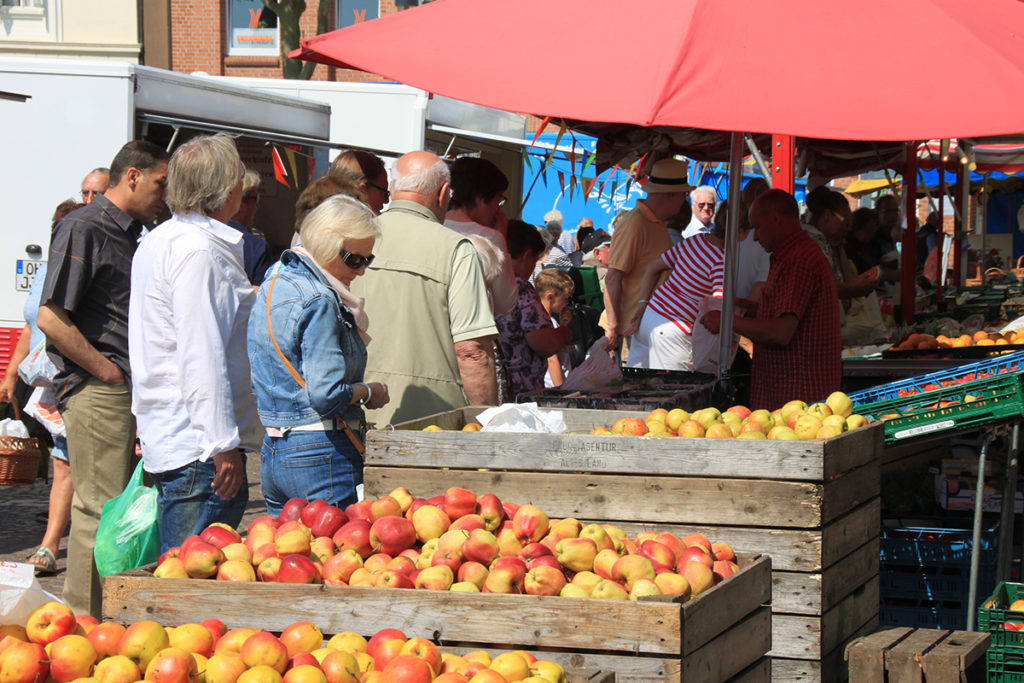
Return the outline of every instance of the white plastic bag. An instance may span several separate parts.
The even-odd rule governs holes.
[[[46,428],[51,435],[57,437],[66,437],[66,430],[62,417],[57,409],[55,401],[55,392],[52,386],[35,387],[24,408],[24,412],[35,419]]]
[[[841,331],[843,345],[848,346],[869,344],[884,338],[888,335],[888,330],[885,326],[881,312],[877,294],[873,291],[869,296],[857,297],[850,300],[850,307],[843,317]]]
[[[18,374],[26,384],[36,387],[50,385],[58,370],[51,360],[46,352],[46,343],[45,339],[40,343],[22,360],[18,367]]]
[[[622,377],[621,367],[609,354],[607,337],[602,336],[594,342],[588,351],[586,359],[577,367],[572,370],[561,386],[562,390],[590,391],[607,387],[614,381],[621,381]]]
[[[722,298],[709,296],[701,301],[691,335],[693,371],[715,375],[719,375],[720,339],[720,334],[713,334],[700,322],[706,313],[710,311],[722,311]],[[738,336],[734,334],[731,346],[730,365],[738,346]]]
[[[522,404],[504,404],[497,407],[489,408],[478,415],[477,419],[482,426],[481,432],[554,433],[565,433],[566,427],[562,413],[555,410],[541,411],[536,403],[524,403]]]
[[[50,601],[62,602],[59,598],[43,590],[35,576],[35,566],[31,564],[2,561],[0,565],[0,623],[15,624],[23,624],[32,611]]]
[[[20,420],[8,419],[0,420],[0,435],[21,438],[30,438],[30,434],[25,426]]]

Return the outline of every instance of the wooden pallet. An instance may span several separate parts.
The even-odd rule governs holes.
[[[369,636],[383,627],[396,626],[407,633],[423,635],[444,647],[497,651],[523,649],[576,670],[614,672],[618,681],[725,681],[762,659],[771,647],[771,610],[763,605],[770,600],[771,562],[767,556],[742,556],[740,572],[693,600],[662,596],[625,601],[338,586],[243,583],[206,580],[154,579],[150,570],[136,570],[107,577],[104,582],[103,618],[124,622],[152,619],[171,626],[216,616],[230,628],[250,625],[277,632],[295,621],[310,620],[328,634],[352,630]]]
[[[989,647],[990,635],[985,633],[899,627],[885,630],[856,639],[845,648],[845,658],[849,664],[850,680],[860,683],[960,683],[964,681],[985,681],[986,677],[984,656]]]
[[[421,497],[430,497],[456,485],[518,503],[534,503],[552,517],[576,517],[582,521],[613,523],[631,535],[644,530],[670,531],[683,535],[697,530],[742,552],[766,552],[773,557],[773,656],[819,662],[865,624],[877,618],[880,509],[879,465],[883,447],[883,427],[879,423],[827,440],[777,442],[589,435],[595,425],[609,425],[620,417],[643,417],[643,413],[561,409],[569,433],[561,434],[515,434],[457,431],[482,409],[466,408],[399,425],[398,429],[368,433],[364,483],[367,496],[376,497],[404,485]],[[450,431],[420,431],[432,423]]]

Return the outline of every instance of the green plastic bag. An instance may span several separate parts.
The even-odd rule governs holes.
[[[98,572],[102,577],[136,568],[158,560],[161,546],[157,517],[157,490],[143,485],[143,464],[140,460],[123,493],[104,504],[95,541],[94,556]]]

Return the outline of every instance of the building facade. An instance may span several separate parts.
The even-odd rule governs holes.
[[[137,0],[0,0],[0,55],[11,57],[40,57],[115,60],[139,63],[142,55],[141,24],[141,2]]]

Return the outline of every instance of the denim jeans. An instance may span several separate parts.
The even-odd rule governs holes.
[[[356,486],[362,483],[362,459],[344,431],[292,431],[281,437],[266,437],[262,449],[261,482],[268,514],[277,516],[289,498],[300,498],[310,501],[321,499],[342,508],[356,501]]]
[[[213,522],[221,522],[237,528],[242,518],[249,499],[248,485],[243,456],[243,481],[236,495],[232,498],[224,499],[214,493],[211,485],[216,474],[215,464],[212,457],[204,462],[196,461],[177,469],[159,473],[150,473],[158,492],[158,522],[160,530],[162,551],[178,546],[189,536],[198,534]]]

